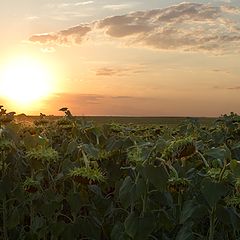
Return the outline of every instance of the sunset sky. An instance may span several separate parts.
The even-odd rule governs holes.
[[[139,1],[95,0],[91,1],[85,0],[9,0],[0,2],[0,77],[0,105],[4,105],[8,109],[17,113],[38,114],[42,112],[48,114],[59,114],[58,109],[67,106],[75,115],[111,115],[144,116],[218,116],[231,111],[240,113],[240,0],[181,2],[176,0],[143,0]],[[30,102],[16,100],[13,95],[17,95],[19,89],[32,97],[40,95]],[[27,59],[27,68],[22,71],[22,59]],[[35,83],[31,84],[29,79],[36,76]],[[37,90],[41,88],[42,92],[35,92],[34,85]],[[29,78],[27,82],[25,78],[27,74]]]

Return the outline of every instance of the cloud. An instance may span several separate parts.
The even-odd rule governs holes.
[[[128,101],[131,100],[129,101],[147,100],[151,99],[152,98],[143,97],[129,96],[113,96],[110,98],[120,100],[124,100]]]
[[[69,106],[85,105],[92,104],[99,104],[105,97],[104,95],[92,94],[81,94],[75,93],[77,94],[71,93],[58,93],[54,95],[48,100],[50,105],[56,105],[61,104]]]
[[[115,4],[111,5],[107,5],[103,6],[104,9],[117,10],[119,10],[131,8],[131,4]]]
[[[222,73],[221,74],[223,73],[226,74],[230,74],[231,72],[224,69],[220,69],[216,68],[217,69],[212,69],[212,72],[218,73]]]
[[[80,115],[84,114],[85,115],[120,115],[140,115],[150,106],[154,106],[153,103],[157,100],[153,98],[123,95],[115,95],[93,94],[63,93],[57,93],[46,99],[43,102],[42,112],[47,113],[50,111],[50,113],[58,114],[60,113],[56,110],[62,107],[69,107],[71,112],[74,114]],[[149,106],[146,109],[146,105]]]
[[[61,45],[78,44],[82,43],[83,40],[86,36],[91,30],[91,29],[90,25],[83,24],[81,25],[75,26],[58,32],[56,33],[50,33],[38,34],[31,36],[29,40],[32,42],[43,44],[54,44]]]
[[[79,6],[92,4],[95,2],[93,1],[85,1],[81,2],[75,3],[75,6]]]
[[[240,90],[240,86],[235,86],[233,87],[226,88],[229,90]]]
[[[212,88],[219,90],[240,90],[240,86],[225,87],[216,86],[215,86]]]
[[[79,44],[83,42],[83,40],[87,40],[87,34],[91,32],[92,40],[99,34],[107,40],[111,41],[111,38],[125,44],[127,47],[141,47],[162,50],[171,50],[197,52],[210,52],[215,54],[236,53],[240,53],[240,19],[239,14],[240,8],[230,6],[225,4],[221,6],[214,6],[209,4],[191,3],[185,2],[180,4],[171,6],[166,8],[133,12],[118,16],[113,16],[93,22],[90,28],[90,24],[82,24],[56,33],[33,35],[29,41],[44,43],[52,43],[61,44],[65,42]],[[105,5],[109,7],[119,7],[124,4],[116,5]]]
[[[34,21],[40,19],[40,17],[38,16],[29,16],[25,18],[26,20],[30,21]]]
[[[125,70],[121,69],[117,69],[105,67],[103,67],[96,70],[96,75],[99,76],[110,76],[122,74],[121,73]]]
[[[46,48],[41,48],[41,51],[44,53],[52,53],[56,51],[57,50],[53,47],[44,47]]]
[[[235,14],[239,14],[240,12],[240,8],[239,7],[235,7],[227,5],[223,5],[222,7],[221,5],[221,10],[226,13]]]
[[[144,67],[139,66],[135,65],[137,66],[123,67],[101,67],[95,70],[97,76],[129,76],[129,74],[136,74],[141,73],[145,71],[143,68]]]

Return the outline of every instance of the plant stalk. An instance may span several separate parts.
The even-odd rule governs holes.
[[[215,205],[212,209],[210,216],[210,223],[209,236],[209,240],[214,240],[215,224],[216,207]]]

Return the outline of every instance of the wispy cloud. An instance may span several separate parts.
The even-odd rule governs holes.
[[[97,76],[129,76],[131,74],[136,74],[144,72],[146,70],[143,67],[139,66],[120,67],[114,67],[116,66],[109,67],[109,66],[107,67],[101,67],[95,70]]]
[[[232,87],[224,86],[225,87],[219,86],[214,86],[213,89],[220,90],[240,90],[240,86],[236,85],[238,86],[230,86]]]
[[[52,53],[56,51],[57,50],[53,47],[43,47],[45,48],[41,48],[41,51],[44,53]]]
[[[240,90],[240,86],[235,86],[233,87],[226,88],[229,90]]]
[[[29,21],[34,21],[40,19],[40,17],[38,16],[27,16],[25,19]]]
[[[92,4],[95,2],[93,1],[85,1],[81,2],[75,3],[75,6],[79,6]]]
[[[50,43],[80,43],[87,38],[87,34],[91,32],[92,39],[94,40],[94,36],[100,34],[108,39],[120,40],[121,44],[124,41],[127,47],[146,47],[161,50],[171,50],[197,52],[210,52],[215,54],[236,53],[240,53],[240,16],[237,14],[240,10],[240,8],[225,5],[219,6],[214,6],[209,4],[191,3],[184,2],[180,4],[171,6],[166,8],[144,11],[132,12],[124,15],[108,17],[104,19],[94,22],[90,25],[83,24],[55,33],[35,35],[30,38],[31,42]],[[125,7],[124,3],[115,5],[105,5],[111,7]]]
[[[92,94],[57,93],[46,100],[45,105],[47,105],[46,112],[48,108],[55,110],[65,106],[70,107],[71,112],[79,114],[83,114],[108,115],[142,115],[143,109],[146,109],[142,105],[146,104],[151,107],[156,99],[152,98],[124,95],[116,95]]]
[[[94,1],[83,1],[74,3],[72,2],[68,2],[57,4],[53,5],[55,4],[50,4],[47,6],[51,7],[64,8],[65,8],[77,6],[82,6],[89,5],[94,3]]]
[[[127,70],[125,69],[113,68],[107,67],[103,67],[96,70],[96,75],[99,76],[108,76],[121,75]]]
[[[222,73],[221,74],[223,73],[226,74],[230,74],[230,72],[224,69],[216,68],[217,69],[212,69],[212,72],[218,73]]]
[[[106,9],[115,10],[128,9],[132,7],[132,4],[114,4],[110,5],[104,5],[103,8]]]

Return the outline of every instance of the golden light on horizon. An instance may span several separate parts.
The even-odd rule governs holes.
[[[0,92],[1,96],[14,103],[14,104],[29,105],[33,104],[33,102],[38,101],[47,96],[53,91],[53,77],[51,73],[45,65],[35,59],[28,57],[20,57],[22,58],[17,58],[5,64],[1,70],[0,81]]]

